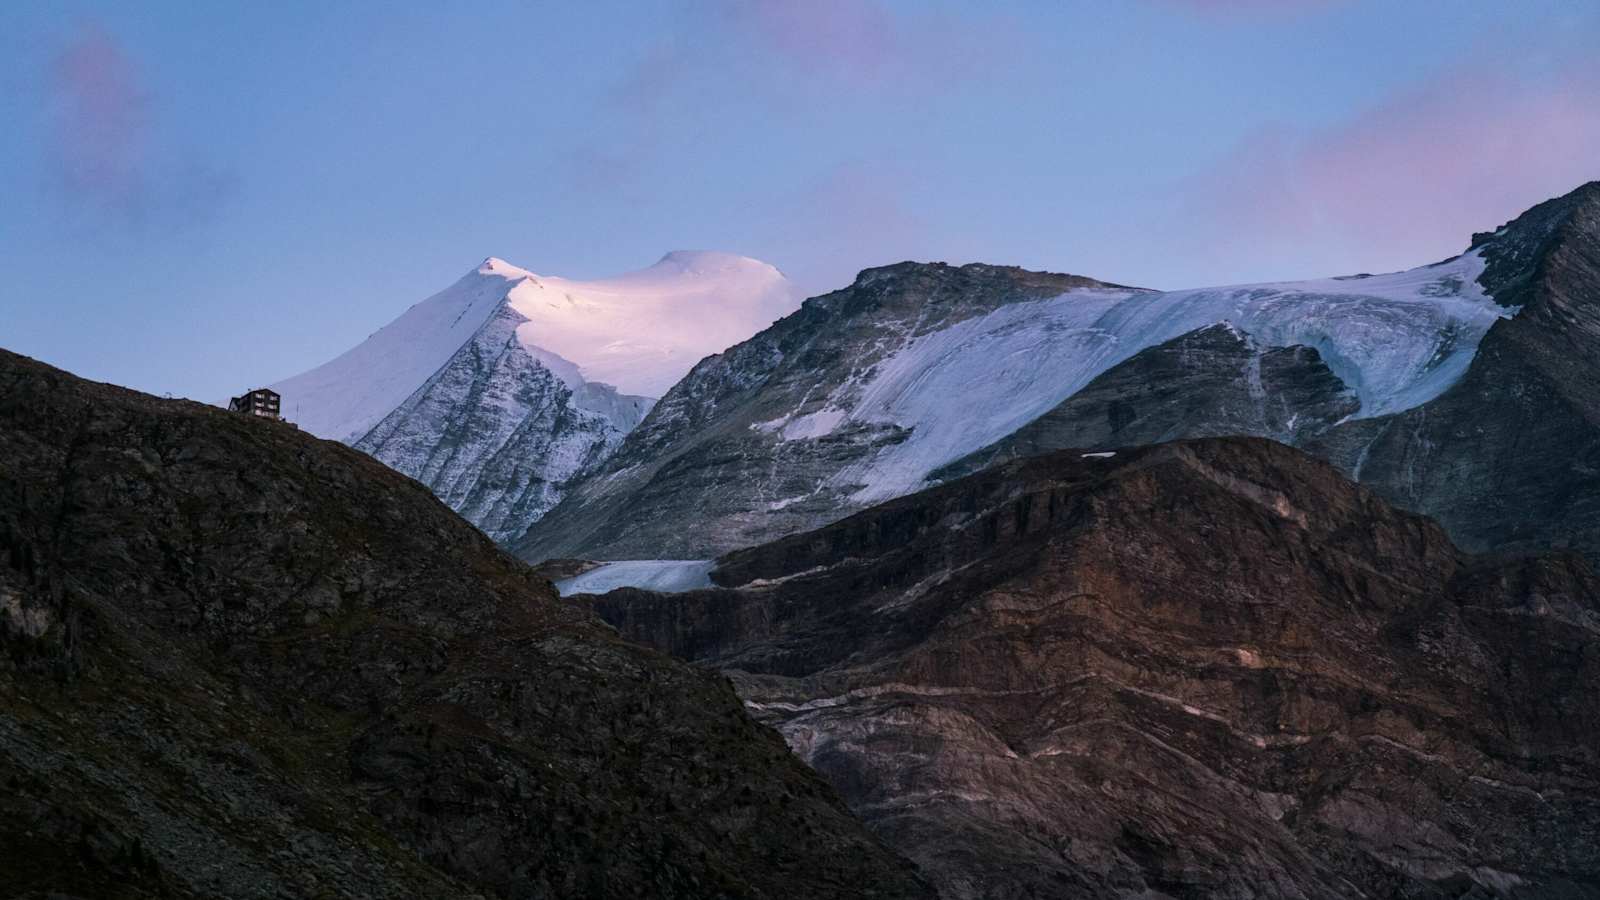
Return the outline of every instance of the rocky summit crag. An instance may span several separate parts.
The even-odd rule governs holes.
[[[1488,261],[1483,283],[1500,302],[1520,311],[1490,328],[1466,374],[1440,397],[1413,409],[1377,418],[1350,422],[1307,443],[1308,448],[1401,505],[1435,517],[1467,548],[1513,551],[1572,548],[1600,561],[1600,182],[1593,182],[1566,196],[1539,205],[1494,233],[1475,235],[1474,242]]]
[[[1462,553],[1433,521],[1399,510],[1321,461],[1266,439],[1217,438],[1088,455],[1075,451],[1016,460],[862,512],[823,528],[723,556],[711,576],[719,588],[666,595],[626,589],[587,599],[625,635],[728,672],[750,709],[775,726],[885,840],[918,862],[946,898],[1383,898],[1600,897],[1600,581],[1581,555],[1496,559]]]
[[[439,503],[424,487],[353,450],[277,423],[83,381],[25,358],[0,351],[0,856],[0,897],[920,897],[929,893],[911,869],[852,819],[833,790],[791,755],[778,736],[746,715],[725,679],[623,641],[591,616],[558,602],[549,585]]]

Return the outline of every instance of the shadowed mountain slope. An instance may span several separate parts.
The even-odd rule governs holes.
[[[507,897],[916,897],[927,893],[908,865],[870,837],[823,781],[793,758],[773,731],[748,719],[725,680],[621,640],[594,618],[557,601],[548,583],[508,557],[416,483],[353,450],[273,422],[99,385],[0,350],[0,785],[0,896],[448,897],[483,893]]]

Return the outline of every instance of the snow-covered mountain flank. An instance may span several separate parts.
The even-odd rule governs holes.
[[[705,355],[719,351],[793,309],[798,298],[786,278],[771,265],[730,253],[677,251],[641,271],[593,282],[541,276],[492,257],[448,288],[415,305],[348,352],[315,369],[270,386],[282,395],[285,416],[313,434],[351,444],[428,485],[463,516],[497,539],[516,536],[560,499],[565,483],[585,467],[604,459],[649,409],[655,398]]]
[[[565,499],[513,546],[525,558],[698,559],[805,530],[989,462],[1064,447],[1104,449],[1202,434],[1255,434],[1314,448],[1410,508],[1433,512],[1424,495],[1401,481],[1423,474],[1416,464],[1447,442],[1466,454],[1492,452],[1474,439],[1470,403],[1454,399],[1469,381],[1487,334],[1528,332],[1530,327],[1509,328],[1529,302],[1538,308],[1540,279],[1567,272],[1582,282],[1594,248],[1583,224],[1600,204],[1595,184],[1530,211],[1449,260],[1398,273],[1167,292],[1120,287],[1084,278],[991,266],[906,263],[863,271],[850,287],[806,301],[798,312],[696,368],[666,395],[606,462],[577,480]],[[1409,442],[1391,423],[1444,402],[1462,410],[1457,422],[1417,416],[1415,425],[1445,430],[1425,445]],[[1448,471],[1441,469],[1436,494],[1456,497]],[[1473,550],[1497,544],[1457,530]],[[1516,385],[1506,380],[1483,388],[1504,394]],[[1564,246],[1575,262],[1554,268]],[[1594,284],[1562,289],[1585,296]],[[1465,516],[1474,504],[1459,496]]]

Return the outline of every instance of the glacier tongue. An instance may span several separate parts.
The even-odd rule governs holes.
[[[909,429],[908,437],[840,470],[828,481],[832,487],[854,490],[853,501],[874,502],[914,491],[932,470],[1002,438],[1072,395],[1098,374],[1143,350],[1210,324],[1228,321],[1267,346],[1309,345],[1319,351],[1330,368],[1361,397],[1360,417],[1376,416],[1416,406],[1439,395],[1462,375],[1491,323],[1516,311],[1496,305],[1476,283],[1485,263],[1476,251],[1435,265],[1393,274],[1167,292],[1078,288],[1053,298],[1008,305],[942,330],[914,337],[859,382],[842,385],[826,402],[827,408],[846,411],[823,422],[770,423],[790,439],[819,437],[849,422],[889,424]]]

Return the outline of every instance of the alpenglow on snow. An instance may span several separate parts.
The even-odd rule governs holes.
[[[581,469],[601,459],[640,421],[656,398],[703,357],[740,340],[796,307],[799,297],[779,270],[759,261],[726,253],[677,251],[641,271],[591,282],[537,275],[492,256],[448,288],[415,305],[346,353],[312,370],[271,385],[284,399],[284,416],[315,435],[348,443],[430,486],[448,504],[497,540],[518,534],[560,498],[564,485]]]

